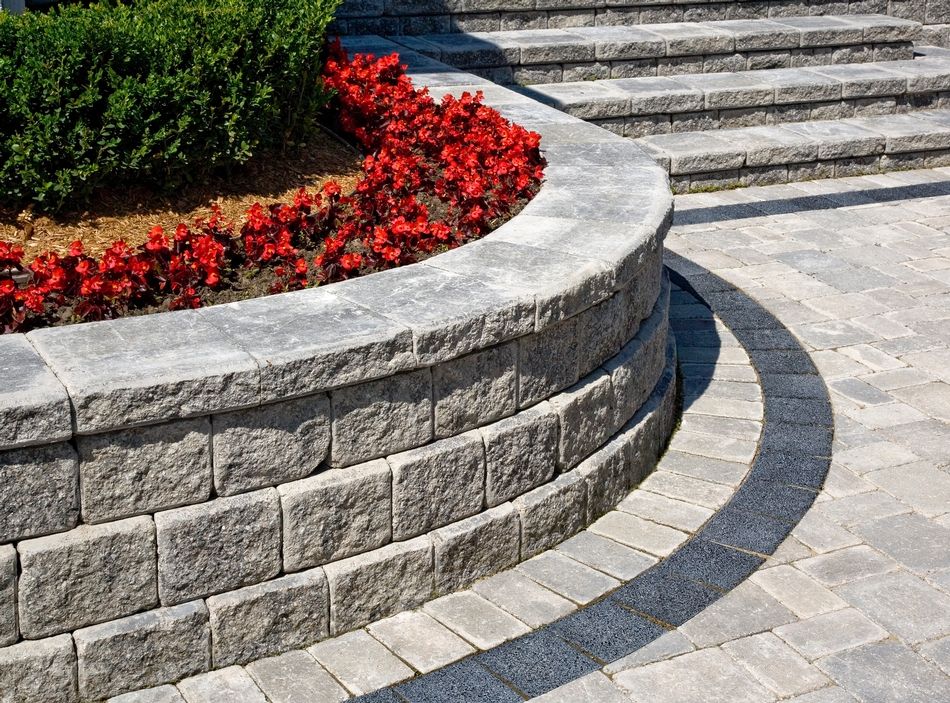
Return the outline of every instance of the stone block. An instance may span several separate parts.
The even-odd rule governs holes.
[[[649,25],[649,31],[660,35],[666,40],[668,57],[705,55],[731,53],[734,48],[734,42],[733,35],[729,32],[689,23],[679,23],[675,20],[665,20],[670,24],[653,24]]]
[[[685,84],[673,78],[656,77],[618,79],[614,81],[614,87],[630,94],[630,115],[645,115],[691,112],[702,110],[704,105],[704,98],[702,90]]]
[[[574,472],[583,477],[586,483],[587,503],[586,524],[590,524],[600,517],[616,507],[629,491],[633,480],[631,472],[630,449],[626,437],[621,436],[611,441],[605,446],[578,465]]]
[[[62,441],[70,438],[72,434],[71,410],[68,397],[63,386],[23,335],[10,335],[0,337],[0,376],[5,380],[0,394],[0,449],[8,449],[31,444]]]
[[[663,369],[665,347],[669,323],[658,314],[643,324],[637,336],[623,348],[617,356],[603,366],[610,375],[614,394],[614,415],[611,422],[611,430],[615,431],[629,421],[650,396]]]
[[[67,634],[56,637],[35,641],[28,641],[0,649],[0,690],[3,702],[18,703],[79,703],[76,691],[76,658],[71,637]]]
[[[433,558],[432,545],[428,537],[420,537],[406,542],[398,543],[327,565],[325,571],[329,583],[330,605],[330,633],[335,636],[399,612],[415,608],[433,596]]]
[[[88,324],[46,328],[30,332],[28,338],[68,391],[73,408],[76,433],[86,434],[178,418],[198,416],[221,410],[256,405],[260,400],[260,372],[256,361],[238,347],[228,336],[205,321],[196,310],[183,310],[160,315],[137,316]]]
[[[166,511],[155,515],[158,547],[158,588],[162,605],[175,605],[192,599],[236,589],[272,578],[279,572],[281,558],[280,511],[277,491],[272,488],[228,498],[220,498],[205,504]]]
[[[585,479],[577,470],[560,476],[554,481],[535,489],[513,501],[514,507],[518,512],[521,529],[521,559],[525,559],[551,548],[583,529],[587,513],[587,487]]]
[[[433,392],[435,436],[439,438],[448,437],[489,423],[514,413],[517,407],[517,342],[512,342],[433,366]]]
[[[479,579],[510,567],[517,563],[519,558],[519,514],[509,502],[454,524],[437,530],[433,535],[436,592],[442,594],[459,590]]]
[[[623,312],[626,302],[625,293],[621,292],[577,316],[577,329],[578,339],[584,339],[584,344],[578,349],[578,372],[581,377],[586,376],[617,353],[625,341],[626,330]]]
[[[411,266],[382,272],[381,276],[356,278],[334,286],[333,292],[352,303],[409,328],[413,334],[414,351],[419,363],[428,365],[443,361],[524,335],[534,329],[535,308],[532,300],[488,286],[476,278],[445,271],[433,266]]]
[[[206,417],[79,437],[75,440],[79,456],[81,507],[83,521],[91,523],[110,521],[204,501],[211,495],[211,423]]]
[[[283,537],[283,561],[285,571],[296,571],[371,550],[388,543],[392,535],[392,500],[390,467],[385,460],[377,460],[356,466],[326,471],[310,478],[278,487],[281,505]]]
[[[160,686],[124,694],[108,699],[108,703],[186,703],[177,688],[172,685],[167,684]]]
[[[308,650],[311,655],[351,692],[357,696],[373,692],[412,677],[414,672],[402,661],[364,630],[357,630],[317,644]]]
[[[346,700],[349,696],[346,690],[307,652],[296,650],[279,656],[252,662],[246,668],[257,684],[272,703],[305,703],[309,701],[324,701],[331,703]]]
[[[207,608],[203,602],[197,601],[170,608],[163,608],[80,630],[74,633],[78,662],[79,690],[82,700],[97,700],[127,692],[174,682],[211,669],[211,642]]]
[[[883,153],[885,145],[885,137],[873,131],[849,123],[833,121],[819,121],[783,125],[783,129],[811,138],[819,143],[818,152],[818,160],[858,157]]]
[[[188,703],[269,703],[267,699],[246,670],[241,667],[235,666],[202,674],[186,679],[178,684],[178,688]]]
[[[18,546],[21,568],[18,590],[19,629],[25,638],[35,639],[118,618],[156,605],[155,529],[150,517],[139,517],[98,526],[81,526],[66,533],[21,542]]]
[[[774,100],[777,105],[788,105],[798,103],[828,101],[836,101],[841,99],[841,82],[836,78],[824,75],[819,72],[797,69],[777,69],[761,71],[756,74],[759,80],[773,87],[774,91]]]
[[[568,389],[550,398],[549,403],[558,416],[559,433],[557,462],[560,470],[565,471],[571,469],[601,446],[611,433],[615,412],[613,391],[610,374],[602,370],[592,374]]]
[[[0,452],[0,493],[4,498],[0,506],[0,543],[71,529],[77,524],[79,512],[78,497],[78,464],[75,452],[69,444],[61,443],[42,447],[18,449]]]
[[[485,450],[481,435],[475,431],[456,437],[448,438],[427,446],[389,457],[388,462],[392,472],[392,521],[393,539],[397,541],[413,537],[473,515],[482,508],[485,492]]]
[[[557,416],[550,404],[542,403],[535,407],[522,411],[517,415],[497,422],[480,430],[485,444],[486,468],[486,502],[489,507],[497,506],[549,480],[555,472],[557,460],[557,443],[558,423]]]
[[[317,470],[327,455],[330,442],[330,403],[326,395],[320,394],[220,415],[213,416],[213,459],[215,488],[219,495],[230,495],[304,478]]]
[[[346,466],[425,444],[433,438],[432,407],[432,384],[430,368],[403,374],[340,389],[332,393],[332,438],[331,461],[334,467]]]
[[[280,298],[264,297],[200,309],[198,314],[232,338],[260,367],[262,402],[324,391],[328,389],[390,375],[415,366],[411,332],[407,328],[339,297],[328,288],[320,287],[284,295]]]
[[[321,569],[313,569],[208,598],[207,605],[210,615],[213,667],[220,668],[236,664],[242,664],[310,645],[327,637],[329,630],[329,597],[326,577]]]
[[[16,607],[17,568],[17,553],[11,545],[0,546],[0,647],[4,647],[15,643],[18,638],[18,629]]]

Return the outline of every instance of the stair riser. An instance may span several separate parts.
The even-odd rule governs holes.
[[[704,192],[741,187],[771,185],[801,181],[875,174],[898,170],[950,167],[950,149],[926,151],[851,157],[831,160],[819,160],[800,163],[755,167],[746,167],[721,171],[675,176],[670,177],[673,193]]]
[[[757,106],[740,108],[676,113],[664,113],[623,117],[587,118],[590,122],[622,136],[637,138],[650,135],[771,125],[816,120],[840,119],[876,115],[909,113],[919,109],[933,109],[950,107],[950,92],[927,92],[908,95],[895,95],[784,105]]]
[[[411,35],[458,32],[482,32],[533,29],[557,29],[603,25],[629,25],[671,22],[700,21],[834,14],[887,14],[889,6],[888,0],[844,0],[840,2],[825,0],[731,0],[727,2],[677,2],[673,0],[656,0],[652,2],[582,2],[578,0],[547,0],[535,3],[544,9],[524,10],[526,3],[508,2],[509,9],[498,9],[505,3],[468,3],[476,8],[483,4],[494,11],[447,11],[451,3],[438,1],[427,3],[428,9],[420,8],[418,3],[386,3],[391,6],[385,9],[381,3],[358,4],[351,1],[343,6],[335,27],[341,34],[355,34]],[[946,12],[927,11],[924,0],[918,6],[893,8],[892,15],[924,22],[943,22],[947,20]],[[936,11],[938,0],[930,0]]]
[[[743,71],[777,68],[820,66],[839,64],[913,59],[913,45],[909,41],[878,44],[861,44],[843,47],[828,47],[767,51],[746,51],[727,54],[710,54],[690,56],[669,56],[610,61],[583,61],[567,63],[533,64],[527,65],[459,66],[470,72],[503,85],[529,85],[579,81]]]

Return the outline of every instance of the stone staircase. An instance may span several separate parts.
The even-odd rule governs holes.
[[[643,13],[628,13],[621,24],[619,10],[610,9],[610,24],[562,28],[542,28],[388,36],[411,51],[506,85],[536,100],[634,140],[669,170],[675,193],[863,174],[896,169],[950,165],[950,50],[914,45],[923,28],[919,22],[886,15],[771,16],[761,11],[758,18],[654,23]],[[525,5],[560,7],[582,3],[578,0],[533,0]],[[731,4],[751,11],[754,4],[740,1]],[[502,3],[501,18],[513,3]],[[497,3],[475,3],[484,8]]]

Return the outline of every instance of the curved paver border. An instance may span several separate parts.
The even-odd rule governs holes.
[[[549,625],[431,673],[355,699],[362,702],[433,703],[463,699],[471,703],[520,700],[544,694],[634,652],[694,617],[752,574],[772,554],[810,508],[830,468],[833,424],[828,390],[807,352],[774,316],[726,281],[679,257],[670,256],[671,277],[682,289],[691,292],[720,318],[745,349],[758,376],[764,398],[764,422],[760,442],[749,473],[729,500],[683,545],[666,558],[597,601]],[[692,329],[702,332],[715,330],[702,322]],[[718,354],[714,348],[708,357],[714,360]]]

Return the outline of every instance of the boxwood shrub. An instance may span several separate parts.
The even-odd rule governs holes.
[[[45,212],[79,204],[100,186],[134,181],[171,189],[216,170],[243,163],[261,149],[278,147],[303,136],[328,98],[319,81],[320,57],[325,31],[340,0],[135,0],[123,3],[108,1],[86,6],[65,5],[44,13],[0,14],[0,200],[9,205],[37,203]]]

